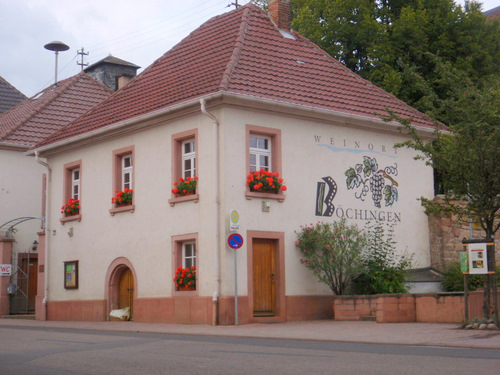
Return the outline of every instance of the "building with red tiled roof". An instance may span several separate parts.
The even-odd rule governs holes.
[[[6,111],[26,99],[26,96],[10,84],[4,79],[0,75],[0,114]]]
[[[19,218],[42,217],[42,191],[44,168],[31,157],[27,157],[24,152],[48,136],[59,130],[100,102],[111,95],[114,92],[83,72],[58,83],[57,87],[52,85],[31,98],[25,100],[0,115],[0,236],[4,235],[11,226],[15,225],[15,242],[13,246],[14,269],[19,265],[27,272],[27,264],[35,264],[37,260],[37,253],[31,254],[29,261],[26,257],[30,252],[41,226],[40,220],[25,220]],[[11,312],[16,312],[18,307],[21,312],[34,311],[36,284],[33,285],[27,304],[23,298],[12,297]],[[30,267],[32,282],[37,279],[36,274],[37,266]],[[22,281],[18,281],[19,287],[26,288]],[[24,289],[23,293],[27,294],[28,290]]]
[[[51,235],[40,235],[48,273],[43,296],[38,296],[37,315],[38,319],[73,320],[106,320],[118,310],[127,309],[135,321],[182,323],[235,324],[235,286],[238,292],[238,323],[287,321],[332,317],[332,292],[301,264],[301,255],[295,245],[295,231],[316,221],[332,222],[343,219],[362,227],[372,220],[394,226],[398,251],[411,251],[419,267],[430,266],[427,218],[416,198],[433,196],[433,169],[414,159],[413,151],[393,147],[406,139],[396,123],[381,120],[387,108],[406,118],[412,118],[419,133],[431,135],[434,125],[426,116],[352,72],[304,37],[289,29],[289,0],[271,0],[269,14],[251,3],[207,21],[145,70],[129,84],[56,133],[39,142],[28,153],[42,157],[50,168],[51,180],[48,190],[48,225]]]

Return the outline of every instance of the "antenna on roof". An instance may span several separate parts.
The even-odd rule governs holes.
[[[58,55],[59,51],[66,51],[70,48],[68,46],[62,42],[58,41],[54,41],[50,43],[49,43],[44,46],[45,49],[50,50],[55,52],[55,87],[57,87],[57,80],[58,60]]]
[[[242,5],[238,4],[238,0],[235,0],[235,2],[231,2],[231,3],[227,5],[227,7],[234,6],[235,6],[235,10],[236,9]]]
[[[78,62],[77,60],[77,65],[80,65],[81,67],[82,72],[84,67],[89,65],[88,63],[84,63],[84,56],[88,56],[89,54],[89,52],[84,52],[84,48],[82,46],[82,49],[78,51],[77,52],[78,55],[81,55],[81,62]]]

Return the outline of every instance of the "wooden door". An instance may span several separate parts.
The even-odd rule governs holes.
[[[131,270],[127,269],[122,276],[120,280],[119,287],[118,309],[121,309],[126,307],[130,307],[130,318],[132,318],[133,312],[134,287],[134,279]]]
[[[276,313],[276,262],[276,248],[274,240],[268,240],[258,239],[253,241],[253,246],[252,250],[253,256],[253,310],[254,316],[274,316]]]
[[[38,266],[38,258],[23,258],[22,261],[21,268],[26,276],[27,282],[23,286],[23,292],[28,296],[27,307],[28,311],[31,312],[35,311],[35,304],[37,292]]]

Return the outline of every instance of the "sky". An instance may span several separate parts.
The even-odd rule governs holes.
[[[55,81],[55,52],[44,49],[44,45],[54,41],[60,41],[69,46],[70,50],[58,53],[58,81],[79,73],[81,57],[78,53],[82,48],[88,55],[84,56],[84,64],[92,64],[104,58],[109,54],[140,66],[139,73],[206,21],[215,16],[234,9],[230,4],[237,2],[243,6],[251,0],[85,0],[81,1],[69,0],[0,0],[0,75],[25,95],[31,97]],[[500,5],[500,0],[483,0],[483,10],[488,10]],[[455,0],[459,4],[463,4],[465,0]]]

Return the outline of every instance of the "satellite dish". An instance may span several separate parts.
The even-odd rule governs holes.
[[[57,80],[58,60],[58,53],[60,52],[67,51],[70,47],[64,43],[59,41],[54,41],[45,45],[44,48],[48,50],[56,52],[55,53],[55,87],[57,87]]]

